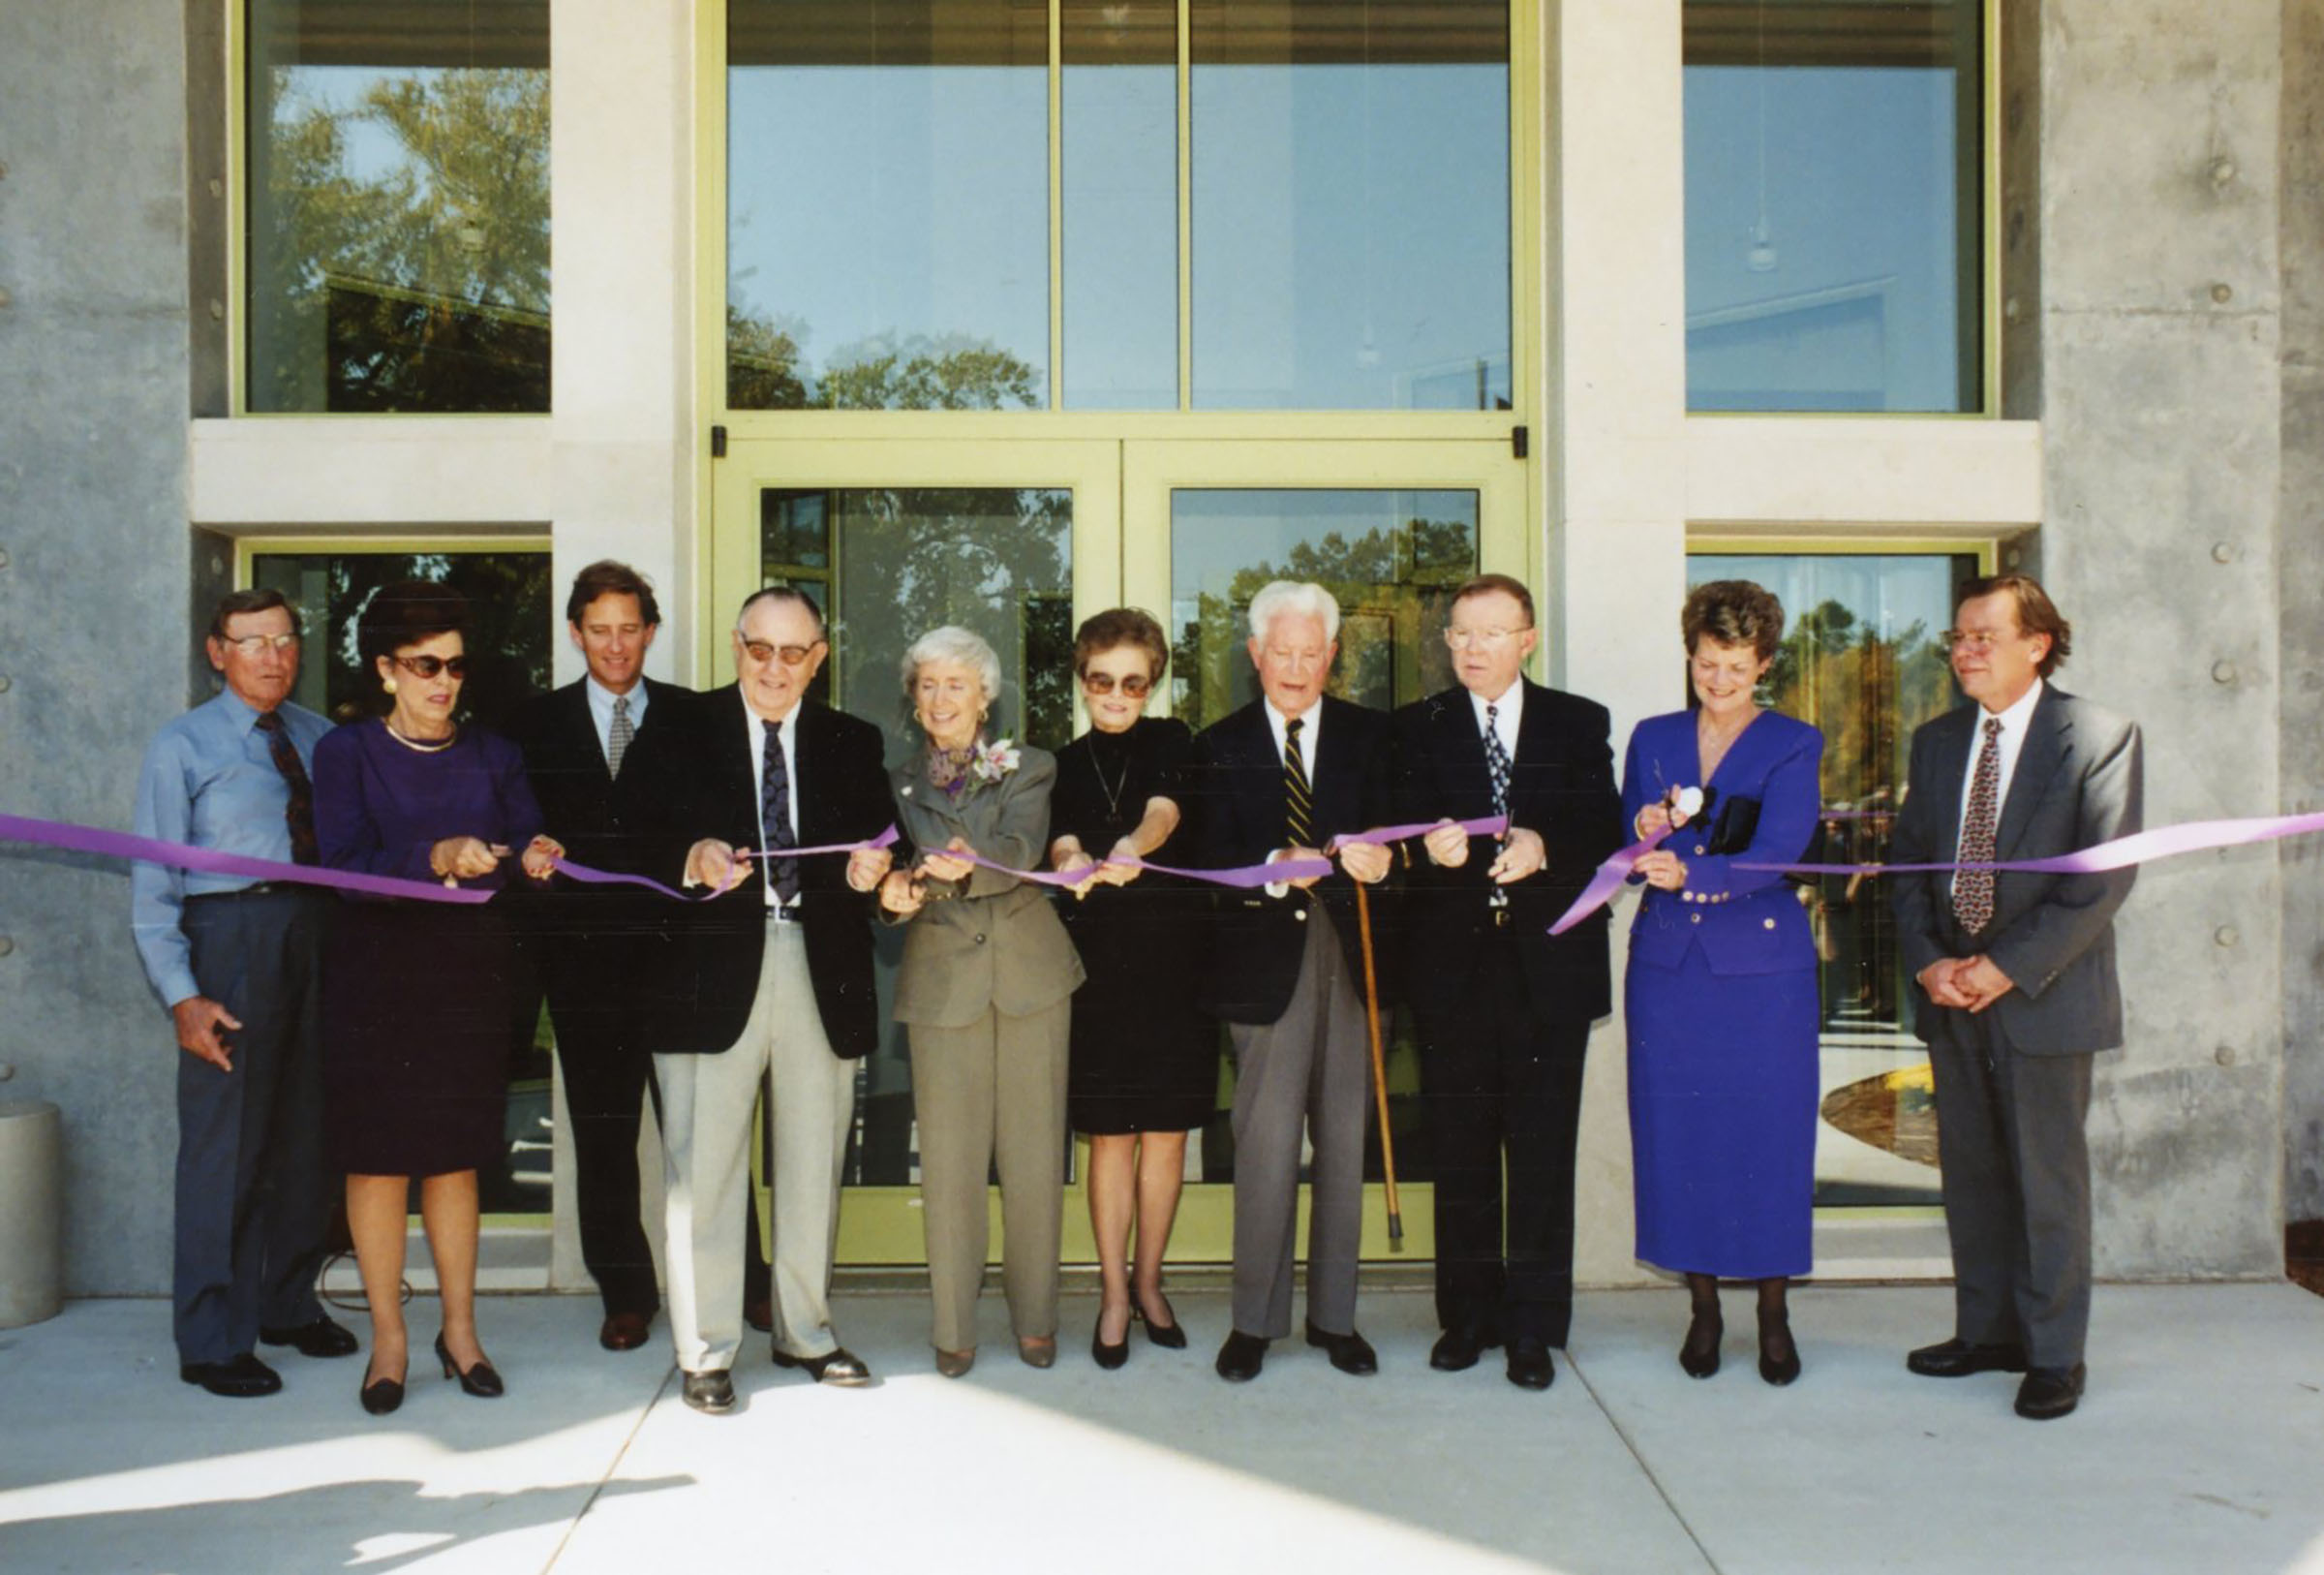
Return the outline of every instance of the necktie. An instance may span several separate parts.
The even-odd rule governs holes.
[[[780,849],[798,846],[789,812],[789,778],[779,726],[769,725],[765,729],[762,803],[762,830],[765,848]],[[780,903],[787,905],[800,894],[798,859],[790,858],[775,859],[775,890]]]
[[[1983,723],[1984,739],[1975,765],[1959,841],[1958,859],[1964,863],[1990,862],[1995,856],[1999,803],[2001,720],[1990,716]],[[1955,916],[1970,935],[1980,933],[1993,918],[1995,906],[1995,879],[1993,871],[1963,869],[1957,873],[1953,890]]]
[[[609,776],[618,779],[626,753],[634,738],[634,728],[630,719],[628,698],[626,695],[615,697],[608,734],[606,757]]]
[[[1508,813],[1508,793],[1513,772],[1513,763],[1497,728],[1498,704],[1487,703],[1484,740],[1494,813],[1505,818]],[[1509,902],[1508,887],[1494,884],[1487,905],[1495,910],[1507,908]]]
[[[285,813],[294,862],[300,865],[315,866],[321,862],[314,820],[312,784],[279,715],[271,710],[258,717],[256,725],[266,736],[272,760],[287,785],[288,796]]]
[[[1288,846],[1312,847],[1313,841],[1310,784],[1303,760],[1300,738],[1304,726],[1303,717],[1287,720],[1284,755],[1285,820]]]

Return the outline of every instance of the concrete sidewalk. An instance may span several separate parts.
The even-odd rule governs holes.
[[[933,1374],[923,1295],[841,1294],[841,1330],[882,1379],[869,1391],[823,1390],[773,1368],[755,1341],[736,1372],[742,1408],[718,1419],[683,1407],[662,1346],[616,1357],[596,1348],[594,1297],[490,1297],[482,1308],[485,1340],[510,1394],[484,1403],[419,1370],[403,1411],[375,1421],[355,1406],[361,1363],[281,1358],[287,1392],[261,1402],[218,1401],[177,1381],[162,1301],[77,1302],[50,1323],[0,1335],[0,1569],[14,1575],[68,1571],[301,1572],[340,1569],[679,1575],[718,1560],[782,1571],[1332,1571],[1795,1572],[1870,1570],[2324,1572],[2324,1302],[2286,1284],[2099,1288],[2089,1397],[2073,1418],[2036,1425],[2011,1415],[2014,1377],[1923,1380],[1904,1372],[1904,1350],[1950,1332],[1945,1288],[1805,1288],[1793,1301],[1806,1376],[1778,1392],[1755,1375],[1748,1294],[1730,1291],[1727,1369],[1696,1383],[1674,1364],[1685,1301],[1678,1290],[1585,1295],[1554,1389],[1537,1396],[1507,1384],[1494,1358],[1457,1376],[1425,1368],[1434,1320],[1424,1293],[1367,1290],[1361,1321],[1383,1358],[1378,1377],[1349,1379],[1297,1341],[1277,1344],[1259,1381],[1230,1388],[1208,1367],[1227,1323],[1221,1294],[1176,1296],[1193,1348],[1164,1352],[1137,1338],[1127,1370],[1103,1374],[1086,1356],[1094,1301],[1069,1296],[1057,1368],[1037,1373],[1015,1360],[996,1294],[986,1297],[983,1360],[963,1382]],[[413,1305],[415,1345],[434,1335],[434,1307]]]

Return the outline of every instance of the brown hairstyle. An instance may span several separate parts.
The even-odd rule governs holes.
[[[233,592],[221,599],[214,611],[207,633],[208,637],[222,640],[228,637],[228,624],[232,617],[281,607],[290,613],[294,633],[301,630],[301,620],[296,608],[291,605],[281,591],[269,588],[251,588]]]
[[[1147,657],[1150,682],[1159,682],[1167,667],[1170,654],[1165,633],[1152,615],[1135,607],[1120,607],[1097,613],[1085,621],[1076,632],[1073,661],[1077,675],[1085,673],[1092,658],[1124,645],[1139,647]]]
[[[2014,604],[2017,627],[2022,633],[2049,635],[2049,646],[2036,670],[2046,680],[2070,655],[2071,625],[2062,616],[2040,583],[2031,576],[2011,572],[1998,575],[1973,578],[1964,583],[1954,596],[1953,608],[1955,615],[1966,602],[1997,594],[2008,594]]]
[[[660,622],[657,603],[651,584],[637,570],[618,561],[606,559],[590,564],[575,575],[565,612],[569,623],[578,626],[585,610],[598,599],[607,595],[628,595],[637,599],[642,622],[652,628]]]
[[[404,647],[447,633],[466,633],[470,603],[462,594],[442,582],[412,580],[386,585],[376,592],[360,612],[357,625],[358,651],[367,666]]]
[[[1787,622],[1780,600],[1756,582],[1745,580],[1722,580],[1703,583],[1689,595],[1682,610],[1682,633],[1689,657],[1696,655],[1699,641],[1706,636],[1727,645],[1750,644],[1762,662],[1775,657]]]
[[[1452,607],[1472,597],[1498,592],[1514,598],[1520,604],[1527,629],[1534,627],[1537,621],[1535,604],[1529,589],[1520,581],[1509,575],[1498,573],[1483,573],[1470,578],[1456,589],[1448,607],[1448,617]]]

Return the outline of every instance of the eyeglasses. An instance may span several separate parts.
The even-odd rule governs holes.
[[[752,662],[763,664],[779,657],[785,666],[796,667],[805,664],[820,641],[810,645],[778,645],[756,640],[744,640],[743,648]]]
[[[433,679],[441,673],[447,674],[455,680],[464,680],[468,667],[468,660],[464,655],[443,659],[429,654],[415,657],[396,656],[392,658],[395,663],[423,679]]]
[[[2000,633],[1985,631],[1947,630],[1940,636],[1947,651],[1966,649],[1974,653],[1982,654],[2021,637],[2020,633],[2015,632]]]
[[[1533,626],[1524,626],[1519,629],[1489,628],[1482,631],[1448,628],[1444,635],[1447,646],[1454,650],[1469,649],[1496,649],[1516,635],[1529,631]]]
[[[221,643],[235,648],[245,659],[255,659],[269,649],[279,653],[296,649],[301,643],[302,635],[296,633],[271,634],[253,634],[237,637],[220,636]]]
[[[1117,686],[1117,681],[1113,674],[1101,672],[1086,672],[1081,675],[1081,682],[1089,693],[1101,695],[1113,694]],[[1145,675],[1131,674],[1120,678],[1118,684],[1119,691],[1127,697],[1140,698],[1147,696],[1151,690],[1153,681]]]

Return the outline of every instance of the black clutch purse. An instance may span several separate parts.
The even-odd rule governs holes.
[[[1706,788],[1705,815],[1709,817],[1709,829],[1701,846],[1705,854],[1733,856],[1747,851],[1756,836],[1761,806],[1758,799],[1733,796],[1719,799]],[[1787,873],[1785,879],[1798,885],[1813,885],[1818,878],[1811,875]],[[1813,843],[1799,862],[1819,862]]]

